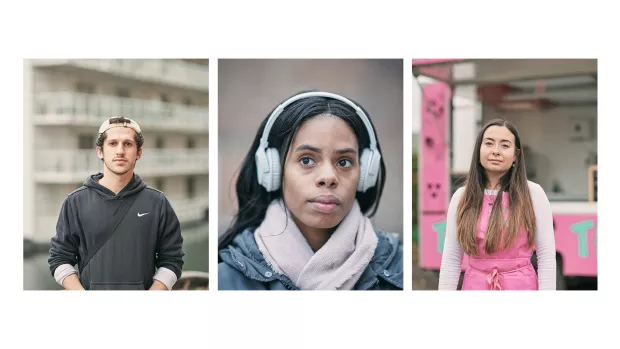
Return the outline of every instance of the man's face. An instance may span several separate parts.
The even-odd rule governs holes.
[[[135,139],[136,134],[133,129],[126,127],[114,127],[106,131],[107,137],[103,144],[103,148],[98,146],[97,151],[99,158],[103,159],[104,165],[113,173],[117,175],[122,175],[134,170],[136,162],[141,157],[142,149],[138,151]]]

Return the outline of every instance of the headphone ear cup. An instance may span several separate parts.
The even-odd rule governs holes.
[[[365,192],[366,190],[366,181],[368,170],[368,163],[370,155],[370,150],[366,148],[365,149],[364,148],[360,157],[360,175],[358,184],[357,191],[361,192]]]
[[[270,167],[269,167],[266,153],[264,149],[258,148],[255,154],[256,171],[257,175],[257,180],[259,184],[267,189],[267,185],[265,183],[265,178],[270,175],[268,172]]]
[[[280,186],[281,171],[280,166],[280,160],[278,150],[274,148],[266,148],[266,154],[270,171],[268,175],[265,179],[265,184],[269,187],[266,187],[267,191],[270,192],[278,190]]]
[[[378,151],[373,151],[365,147],[360,158],[360,178],[357,190],[360,192],[366,192],[370,188],[374,187],[377,182],[380,165],[380,161],[381,157]]]

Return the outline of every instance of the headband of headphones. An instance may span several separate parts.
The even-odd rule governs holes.
[[[268,138],[271,129],[276,120],[286,107],[292,103],[298,100],[311,97],[326,97],[342,101],[354,109],[366,127],[370,140],[370,150],[377,151],[375,134],[372,126],[367,116],[361,108],[350,100],[340,95],[333,93],[316,91],[318,92],[307,92],[296,95],[281,103],[271,114],[267,122],[260,140],[259,148],[264,149],[268,148]]]

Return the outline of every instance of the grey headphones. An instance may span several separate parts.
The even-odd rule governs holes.
[[[293,96],[278,106],[271,114],[268,119],[261,137],[259,146],[255,154],[258,181],[269,193],[278,190],[280,186],[280,157],[277,149],[268,147],[268,139],[269,133],[275,121],[285,108],[292,103],[298,100],[311,97],[325,97],[339,100],[354,108],[365,126],[369,135],[370,141],[370,147],[363,149],[360,159],[360,176],[357,191],[364,192],[376,185],[379,173],[381,155],[377,148],[375,135],[371,124],[368,118],[360,107],[348,99],[340,95],[327,92],[307,92]]]

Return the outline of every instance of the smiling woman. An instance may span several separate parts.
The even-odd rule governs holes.
[[[243,162],[236,186],[239,209],[230,226],[220,238],[219,248],[218,285],[219,290],[334,290],[403,289],[402,248],[397,238],[374,229],[368,217],[376,212],[385,183],[385,166],[374,127],[363,108],[344,96],[327,92],[312,91],[298,93],[277,106],[262,123]]]

